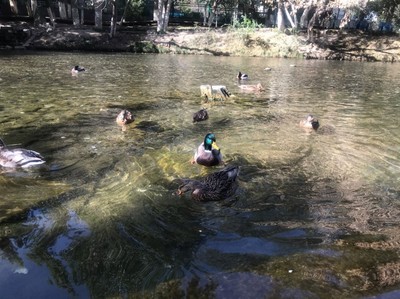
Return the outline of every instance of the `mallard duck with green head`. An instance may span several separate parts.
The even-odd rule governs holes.
[[[239,172],[239,167],[231,165],[226,167],[220,171],[213,173],[207,176],[200,180],[182,179],[182,185],[179,186],[178,191],[178,195],[182,195],[189,191],[191,192],[191,197],[195,200],[204,202],[209,201],[217,201],[226,199],[232,197],[235,193],[238,187],[237,179]]]
[[[38,152],[31,150],[20,148],[11,149],[6,146],[2,139],[0,139],[0,166],[6,168],[16,168],[20,167],[23,168],[27,168],[45,163],[44,159]]]
[[[192,163],[196,163],[205,166],[214,166],[218,165],[222,162],[223,158],[220,150],[216,143],[216,138],[214,134],[212,133],[208,133],[205,137],[203,143],[200,144],[195,153]]]

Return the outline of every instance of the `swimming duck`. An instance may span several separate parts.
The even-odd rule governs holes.
[[[201,201],[214,201],[223,200],[233,196],[237,189],[238,185],[236,180],[238,176],[239,172],[239,167],[230,165],[219,171],[211,174],[207,176],[200,180],[182,179],[182,185],[179,186],[178,191],[178,195],[182,195],[187,192],[191,190],[191,196],[194,200]]]
[[[85,70],[85,68],[81,67],[78,65],[76,65],[73,69],[72,67],[71,73],[73,74],[77,74],[81,72],[84,72]]]
[[[319,126],[319,122],[318,119],[313,116],[314,115],[309,114],[306,118],[305,120],[300,121],[300,126],[304,127],[304,128],[317,130]]]
[[[200,144],[194,156],[192,163],[196,163],[205,166],[214,166],[219,165],[222,161],[222,156],[221,152],[216,143],[216,139],[214,134],[213,133],[209,133],[204,137],[204,142]]]
[[[258,92],[265,91],[265,90],[261,84],[261,83],[256,84],[258,85],[239,85],[239,88],[243,90],[244,91],[254,92]]]
[[[20,148],[12,149],[7,148],[4,142],[0,138],[0,166],[7,168],[15,168],[19,167],[26,168],[33,166],[38,165],[45,163],[44,159],[38,152],[31,150],[24,149]]]
[[[121,126],[124,126],[131,123],[135,120],[132,114],[129,110],[125,109],[124,109],[117,115],[116,120],[117,124]]]
[[[249,79],[249,76],[247,74],[243,73],[241,73],[240,70],[237,76],[238,79],[241,80],[245,80]]]
[[[201,96],[204,97],[205,102],[216,100],[225,100],[231,96],[231,94],[227,89],[225,85],[212,85],[206,84],[208,85],[200,85]]]
[[[193,114],[193,122],[198,122],[206,120],[209,118],[207,110],[204,108],[202,108],[202,109],[198,111]]]

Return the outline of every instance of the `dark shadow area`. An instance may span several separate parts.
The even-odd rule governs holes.
[[[394,37],[395,33],[377,33],[371,32],[367,33],[360,31],[349,30],[347,31],[338,31],[334,33],[322,33],[325,31],[319,31],[317,37],[313,37],[311,40],[313,44],[317,45],[321,50],[328,50],[329,53],[326,57],[326,59],[339,60],[351,60],[372,61],[376,61],[378,60],[375,54],[367,52],[378,52],[386,55],[385,62],[394,62],[396,59],[393,54],[392,50],[397,51],[400,47],[388,47],[388,44],[392,43],[389,39]],[[320,57],[325,54],[319,53]]]

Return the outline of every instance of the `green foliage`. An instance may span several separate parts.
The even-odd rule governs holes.
[[[375,0],[373,1],[369,1],[367,5],[367,9],[370,11],[373,11],[377,13],[380,19],[385,21],[390,22],[399,26],[400,24],[400,5],[399,1],[395,0]]]
[[[394,22],[398,28],[399,26],[400,28],[400,4],[398,5],[397,6],[394,11]]]
[[[146,41],[142,41],[138,42],[135,42],[130,45],[130,51],[134,53],[158,53],[160,52],[154,44],[150,42]]]
[[[257,21],[249,18],[247,16],[243,16],[240,20],[234,20],[232,23],[231,27],[237,29],[255,30],[256,29],[261,28],[264,26],[262,25],[257,23]]]
[[[128,1],[127,9],[125,19],[128,20],[139,20],[143,18],[143,14],[145,7],[145,1],[143,0],[125,0]]]
[[[175,5],[179,6],[183,5],[181,6],[187,6],[191,4],[191,1],[189,0],[174,0]]]

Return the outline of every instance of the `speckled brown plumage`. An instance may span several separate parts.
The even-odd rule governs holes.
[[[198,201],[217,201],[226,199],[234,195],[237,189],[238,185],[237,180],[236,180],[239,173],[239,166],[228,166],[220,171],[211,174],[207,176],[200,180],[184,179],[182,181],[182,185],[179,186],[178,190],[178,194],[181,195],[189,191],[191,191],[192,198]]]

